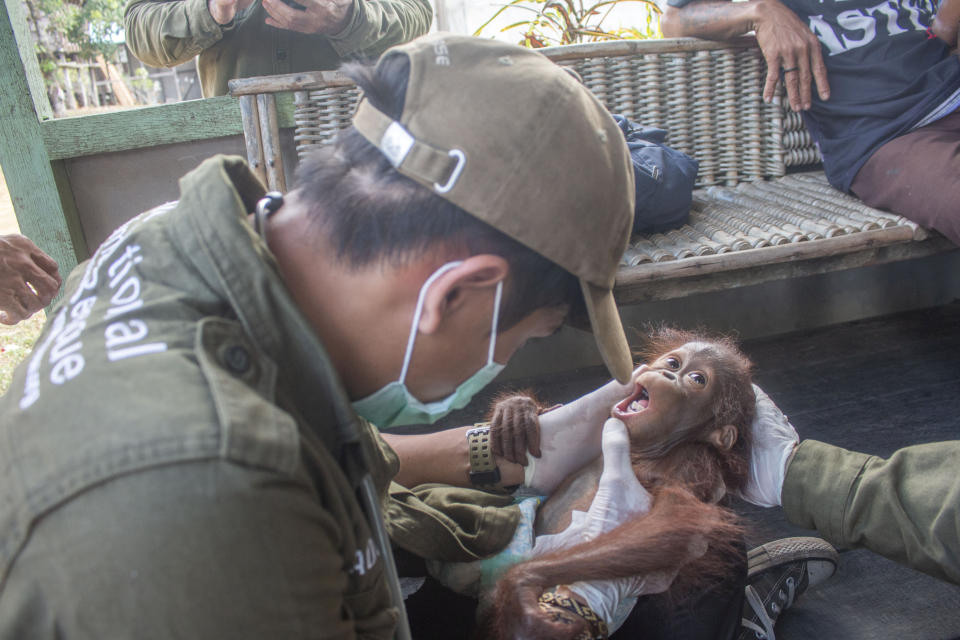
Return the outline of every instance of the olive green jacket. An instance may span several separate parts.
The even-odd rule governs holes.
[[[426,485],[411,492],[389,482],[397,468],[396,455],[367,423],[357,419],[338,391],[339,382],[324,349],[285,289],[270,252],[246,221],[264,189],[240,158],[216,157],[181,179],[181,200],[144,213],[114,232],[89,261],[74,270],[31,355],[18,369],[0,407],[0,638],[336,637],[390,638],[395,623],[382,562],[352,484],[343,471],[342,429],[357,424],[394,543],[427,558],[471,559],[497,551],[508,543],[520,513],[507,499],[475,490]]]
[[[258,0],[226,25],[218,25],[209,13],[207,0],[129,0],[125,9],[125,25],[126,43],[137,57],[148,65],[159,67],[172,67],[199,55],[197,65],[204,97],[223,95],[228,92],[228,79],[337,68],[344,59],[374,58],[391,46],[408,41],[426,33],[432,21],[432,10],[427,0],[354,0],[351,17],[347,25],[338,33],[327,35],[305,34],[269,26],[264,22],[268,15]]]

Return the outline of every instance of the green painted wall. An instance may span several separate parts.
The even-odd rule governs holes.
[[[44,84],[23,12],[23,0],[0,0],[0,118],[0,161],[21,231],[59,262],[64,275],[89,254],[74,202],[74,190],[65,161],[75,158],[195,141],[202,141],[242,134],[238,100],[229,96],[53,120]],[[293,96],[286,94],[279,101],[282,128],[293,127]]]

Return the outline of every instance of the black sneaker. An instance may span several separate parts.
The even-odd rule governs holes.
[[[752,549],[748,554],[748,575],[739,640],[775,640],[774,625],[777,618],[782,611],[791,606],[806,588],[824,581],[835,572],[839,558],[835,549],[824,540],[814,537],[793,537],[776,540]]]

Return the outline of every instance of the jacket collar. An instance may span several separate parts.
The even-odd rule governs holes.
[[[292,392],[296,410],[335,456],[339,444],[359,438],[358,418],[352,409],[336,372],[322,343],[294,302],[280,276],[275,259],[248,221],[248,216],[265,193],[264,187],[240,157],[217,156],[206,161],[180,181],[182,210],[186,215],[177,216],[174,224],[186,253],[214,289],[223,297],[258,348],[279,364],[281,384]],[[337,433],[319,426],[337,424]]]

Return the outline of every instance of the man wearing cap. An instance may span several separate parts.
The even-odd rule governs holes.
[[[126,43],[137,58],[155,67],[173,67],[197,57],[197,67],[204,98],[228,93],[228,81],[233,78],[335,69],[345,60],[367,57],[374,58],[388,48],[427,33],[432,19],[432,8],[427,0],[127,0],[124,18]]]
[[[304,161],[292,193],[266,197],[260,183],[239,158],[212,157],[180,181],[180,201],[148,211],[115,231],[90,259],[74,271],[29,360],[18,369],[0,411],[0,637],[390,638],[403,624],[389,543],[427,559],[470,560],[497,552],[510,540],[520,515],[508,498],[472,489],[435,486],[408,490],[390,482],[399,460],[376,431],[401,424],[429,422],[467,403],[527,340],[555,332],[572,306],[585,304],[603,359],[616,379],[627,381],[632,363],[611,291],[619,258],[627,245],[633,210],[632,170],[626,144],[611,116],[576,79],[535,52],[493,42],[439,34],[392,50],[372,69],[352,69],[366,96],[338,143]]]

